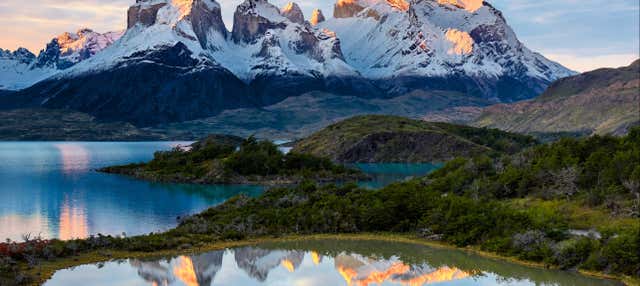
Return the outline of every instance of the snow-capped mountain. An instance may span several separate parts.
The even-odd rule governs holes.
[[[74,34],[66,32],[51,40],[41,52],[37,56],[25,48],[20,48],[13,52],[0,50],[0,89],[15,90],[23,89],[32,85],[95,55],[110,45],[122,36],[123,32],[112,32],[101,34],[85,28],[78,31]]]
[[[0,107],[39,106],[76,109],[106,119],[126,120],[141,125],[190,120],[214,115],[229,109],[267,106],[314,90],[367,98],[399,96],[414,91],[448,90],[495,102],[509,102],[538,95],[552,80],[573,74],[567,69],[529,50],[519,41],[498,10],[480,0],[337,0],[333,18],[328,19],[317,9],[308,22],[295,2],[279,8],[264,0],[246,0],[236,8],[232,31],[228,30],[222,20],[220,4],[213,0],[138,0],[128,11],[128,29],[118,41],[95,41],[112,44],[88,59],[80,52],[55,54],[41,53],[45,67],[65,67],[67,61],[75,64],[10,98],[0,98]],[[75,38],[70,36],[54,42],[59,45],[81,38],[80,33]],[[55,44],[52,51],[60,50]]]
[[[49,69],[34,68],[34,63],[36,60],[36,56],[28,50],[24,48],[20,48],[15,51],[3,50],[0,49],[0,90],[16,90],[31,86],[33,84],[50,76],[53,71]]]
[[[342,44],[342,49],[348,64],[353,67],[365,77],[390,83],[391,92],[403,93],[414,88],[437,89],[447,86],[460,86],[462,92],[480,95],[499,101],[511,101],[535,96],[542,92],[546,86],[556,79],[574,74],[573,72],[527,49],[518,39],[500,12],[486,2],[479,0],[339,0],[335,6],[334,17],[318,27],[335,31]]]
[[[66,32],[60,35],[47,44],[46,48],[40,52],[35,63],[35,67],[40,68],[46,67],[61,70],[66,69],[76,64],[81,61],[88,59],[109,46],[119,39],[122,35],[124,31],[116,32],[110,32],[103,34],[98,33],[86,28],[78,30],[75,34]]]

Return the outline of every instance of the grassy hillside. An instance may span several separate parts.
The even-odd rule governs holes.
[[[627,132],[629,127],[640,124],[640,59],[629,66],[616,69],[602,69],[559,80],[550,86],[546,92],[535,100],[511,104],[502,104],[489,107],[478,117],[472,125],[482,127],[498,128],[504,130],[522,133],[558,133],[567,132],[587,135],[594,134],[623,134]]]
[[[332,125],[298,142],[293,149],[295,152],[311,154],[318,156],[327,157],[339,162],[421,162],[444,161],[460,156],[470,156],[484,153],[515,152],[525,147],[534,145],[535,141],[531,137],[513,134],[496,130],[478,128],[442,123],[432,123],[395,116],[368,115],[354,117]]]

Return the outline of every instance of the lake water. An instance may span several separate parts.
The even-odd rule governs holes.
[[[277,243],[223,250],[194,255],[142,260],[132,259],[83,266],[57,271],[45,286],[86,285],[119,285],[124,286],[147,285],[197,285],[201,286],[216,285],[304,285],[313,286],[354,285],[476,285],[553,285],[562,286],[595,285],[622,285],[614,281],[595,279],[571,273],[527,267],[481,257],[463,251],[439,249],[413,244],[376,241],[352,241],[317,240],[291,243]]]
[[[40,235],[46,238],[70,239],[99,233],[116,235],[124,233],[133,235],[166,230],[175,226],[177,217],[196,213],[242,193],[252,196],[261,194],[264,188],[259,186],[206,186],[152,183],[115,175],[99,173],[93,170],[105,166],[149,161],[156,150],[167,150],[179,145],[188,145],[190,142],[137,142],[133,143],[113,142],[0,142],[0,240],[7,238],[19,240],[23,234]],[[374,176],[375,181],[362,184],[369,187],[379,187],[406,177],[426,174],[439,166],[428,164],[405,165],[399,164],[358,165]]]

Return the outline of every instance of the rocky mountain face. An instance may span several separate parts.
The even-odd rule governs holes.
[[[342,43],[342,48],[347,62],[365,77],[376,80],[391,93],[402,93],[414,89],[454,89],[461,92],[498,101],[514,101],[533,97],[539,94],[554,80],[575,73],[527,49],[518,39],[500,12],[482,0],[457,1],[453,0],[339,0],[335,7],[334,18],[319,26],[336,32]]]
[[[303,13],[300,7],[296,3],[292,2],[290,2],[280,10],[282,15],[283,16],[287,18],[291,21],[298,24],[304,24],[305,20],[304,14]]]
[[[20,48],[13,52],[7,51],[0,51],[0,89],[18,90],[32,85],[93,56],[107,47],[117,40],[122,36],[123,32],[110,32],[101,34],[85,28],[78,31],[74,34],[66,32],[53,39],[46,45],[45,49],[41,50],[37,57],[31,52],[24,48]]]
[[[312,13],[312,15],[309,21],[311,25],[316,26],[320,23],[321,23],[327,20],[326,19],[321,9],[314,9]]]
[[[511,104],[501,104],[485,108],[480,116],[472,123],[478,126],[495,128],[522,133],[570,133],[586,135],[595,134],[623,134],[627,132],[629,127],[640,124],[640,59],[628,66],[616,69],[601,69],[562,79],[555,82],[539,97],[534,100]]]
[[[73,34],[67,32],[60,35],[47,44],[46,48],[40,52],[35,62],[34,68],[49,68],[61,70],[66,69],[76,64],[81,61],[88,59],[112,44],[122,36],[123,32],[110,32],[101,34],[85,28],[80,30]]]
[[[265,0],[246,0],[236,8],[232,30],[228,31],[222,20],[220,5],[213,0],[138,0],[128,11],[128,29],[117,42],[95,47],[111,46],[96,54],[91,49],[70,53],[56,52],[81,38],[87,31],[59,39],[41,54],[43,66],[67,69],[12,96],[0,96],[0,108],[31,107],[68,108],[86,112],[106,120],[125,120],[142,126],[204,118],[235,108],[262,108],[314,91],[371,99],[397,97],[416,91],[444,90],[463,94],[490,102],[509,102],[538,95],[553,80],[573,74],[565,68],[529,50],[520,43],[500,13],[486,2],[471,0],[337,0],[333,18],[327,20],[318,9],[307,22],[299,6],[293,2],[280,9]]]

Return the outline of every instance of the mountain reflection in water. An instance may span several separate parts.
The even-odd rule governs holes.
[[[388,259],[379,259],[366,257],[358,254],[351,254],[343,253],[334,258],[324,259],[324,257],[314,252],[273,250],[251,247],[246,247],[233,250],[217,251],[195,256],[181,256],[171,259],[167,262],[144,262],[137,260],[131,260],[130,264],[136,268],[140,277],[153,285],[179,285],[196,286],[211,285],[218,273],[223,267],[223,260],[225,256],[233,257],[236,267],[257,283],[264,283],[268,281],[269,274],[274,271],[294,273],[303,266],[305,259],[311,262],[305,265],[311,267],[320,267],[323,263],[329,264],[333,263],[334,273],[338,273],[347,285],[361,286],[388,283],[400,285],[421,285],[467,278],[471,275],[454,267],[446,267],[434,268],[425,264],[419,265],[407,265],[395,257]]]
[[[44,285],[75,285],[88,282],[92,285],[181,285],[195,286],[222,285],[345,285],[354,286],[377,285],[429,285],[443,282],[447,285],[619,285],[613,281],[594,279],[565,272],[531,268],[479,257],[462,251],[438,249],[412,244],[369,241],[347,241],[319,240],[306,242],[270,244],[215,251],[197,255],[181,256],[156,260],[132,260],[83,266],[59,271]]]

